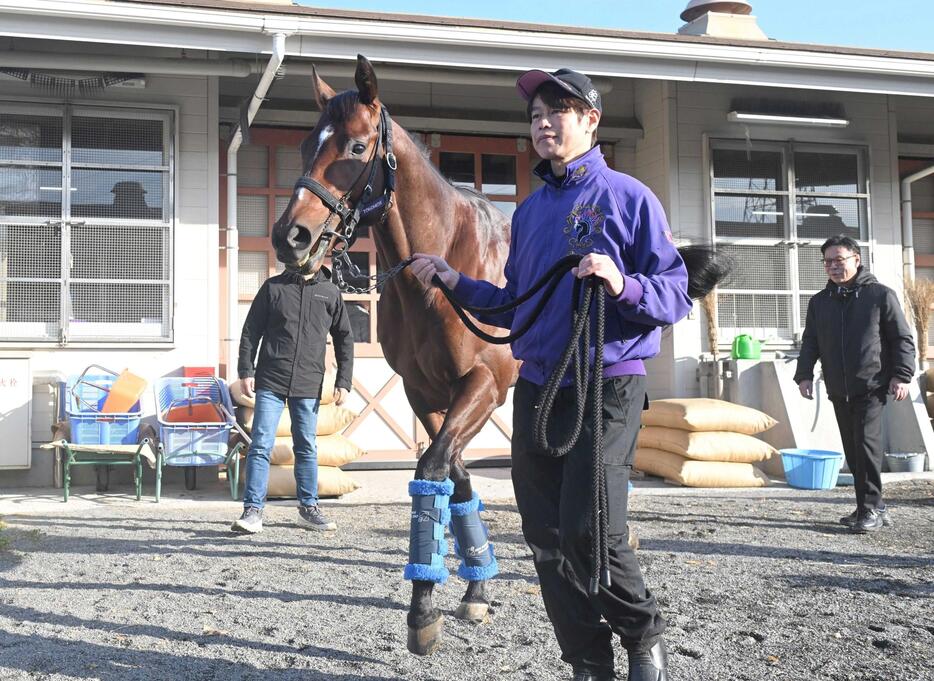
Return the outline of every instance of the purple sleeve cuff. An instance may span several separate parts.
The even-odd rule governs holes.
[[[464,302],[470,303],[472,297],[475,293],[477,289],[477,281],[461,273],[460,274],[458,282],[453,291],[457,299]]]
[[[644,290],[643,286],[639,280],[634,277],[628,275],[624,275],[624,288],[620,295],[615,298],[616,302],[627,306],[634,307],[639,303],[642,298]]]

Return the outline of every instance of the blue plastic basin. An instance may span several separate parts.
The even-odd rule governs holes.
[[[781,449],[782,461],[787,482],[792,487],[803,489],[830,489],[836,486],[843,456],[840,452],[826,450],[804,449]]]

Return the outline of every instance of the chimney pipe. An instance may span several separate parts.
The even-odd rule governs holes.
[[[678,34],[749,40],[768,40],[767,36],[759,27],[755,17],[751,15],[752,9],[750,3],[743,0],[691,0],[680,16],[687,23],[679,29]]]

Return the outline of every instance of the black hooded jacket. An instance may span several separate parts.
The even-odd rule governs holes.
[[[907,384],[915,374],[915,343],[894,291],[878,282],[872,274],[860,267],[853,283],[847,289],[829,281],[824,289],[810,299],[794,381],[813,380],[813,369],[816,361],[820,359],[828,396],[833,400],[849,400],[888,386],[892,377]]]
[[[266,280],[256,294],[243,327],[239,351],[238,373],[241,379],[255,375],[255,389],[265,389],[288,397],[320,398],[325,370],[326,343],[328,334],[332,337],[337,365],[336,387],[350,390],[353,364],[353,339],[349,317],[339,290],[329,279],[328,273],[323,267],[314,278],[306,281],[301,275],[287,271]],[[258,345],[260,357],[254,369]]]

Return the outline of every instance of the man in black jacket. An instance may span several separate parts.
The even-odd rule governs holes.
[[[238,371],[246,395],[255,395],[255,408],[251,435],[253,439],[247,456],[243,514],[230,528],[235,532],[254,533],[262,531],[262,512],[268,484],[270,454],[282,412],[287,403],[290,414],[294,456],[294,468],[300,520],[312,530],[334,530],[337,526],[325,517],[318,507],[316,426],[325,369],[326,336],[332,336],[338,366],[334,394],[335,404],[343,403],[351,387],[353,344],[350,320],[339,291],[323,269],[310,275],[288,270],[265,281],[253,301],[243,328],[239,351]],[[260,358],[254,368],[258,346]]]
[[[821,247],[823,262],[829,277],[828,286],[809,301],[801,349],[794,378],[803,397],[813,399],[813,367],[820,359],[828,396],[833,404],[848,465],[854,477],[857,509],[839,521],[859,534],[874,531],[891,522],[882,497],[882,414],[888,393],[898,400],[906,399],[915,370],[915,347],[912,335],[895,294],[861,266],[858,244],[849,236],[839,235],[827,240]]]

